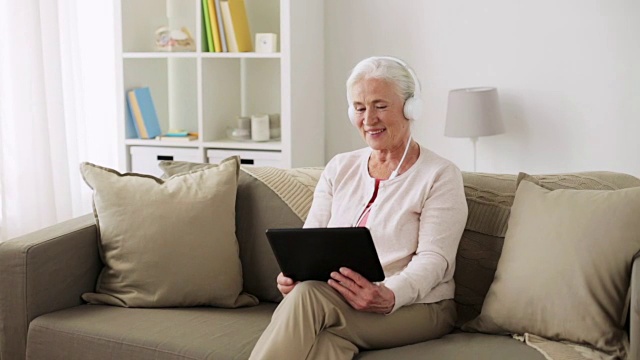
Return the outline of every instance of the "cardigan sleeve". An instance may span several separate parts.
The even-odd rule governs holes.
[[[461,173],[454,165],[443,168],[436,176],[423,205],[420,217],[417,251],[408,264],[402,271],[385,279],[384,284],[395,293],[395,304],[392,313],[402,306],[414,303],[417,299],[422,298],[432,289],[444,281],[447,276],[452,277],[456,254],[460,239],[465,227],[468,210],[465,197]]]
[[[322,173],[314,192],[312,204],[310,210],[303,227],[306,228],[314,228],[327,227],[331,216],[331,212],[333,197],[332,181],[329,177],[332,167],[330,162]]]

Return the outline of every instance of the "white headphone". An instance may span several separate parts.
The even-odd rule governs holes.
[[[382,56],[380,57],[374,57],[374,59],[386,59],[394,61],[404,67],[413,79],[414,85],[414,94],[404,102],[403,113],[405,118],[411,120],[415,120],[421,116],[423,105],[421,97],[421,89],[419,81],[413,70],[403,61],[397,58],[388,56]],[[348,104],[348,115],[351,122],[356,127],[355,114],[355,109],[352,104]]]

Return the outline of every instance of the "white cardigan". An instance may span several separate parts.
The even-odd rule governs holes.
[[[466,222],[468,212],[460,170],[454,164],[421,146],[419,159],[408,170],[391,180],[382,181],[368,218],[367,226],[370,230],[386,276],[384,284],[395,293],[395,304],[392,313],[402,306],[417,303],[431,303],[453,298],[455,287],[453,278],[457,248]],[[335,156],[326,166],[316,187],[313,202],[304,227],[353,227],[373,195],[375,180],[368,173],[368,160],[372,150],[366,148]]]

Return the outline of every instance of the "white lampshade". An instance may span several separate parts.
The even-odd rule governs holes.
[[[492,87],[476,87],[474,88],[457,89],[449,91],[447,113],[445,131],[445,136],[452,137],[467,137],[474,138],[493,135],[500,134],[505,132],[500,109],[497,89]]]

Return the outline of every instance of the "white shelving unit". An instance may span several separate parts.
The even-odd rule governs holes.
[[[116,39],[119,89],[123,89],[118,100],[118,124],[120,144],[120,168],[124,171],[152,172],[158,160],[176,158],[204,162],[233,153],[240,155],[245,164],[277,166],[285,168],[324,165],[324,76],[323,0],[245,0],[252,38],[255,42],[255,32],[277,33],[279,53],[224,53],[204,52],[206,40],[202,17],[201,0],[116,0]],[[150,87],[162,130],[181,129],[199,133],[200,137],[197,141],[177,142],[138,139],[128,114],[125,95],[127,90],[143,86]],[[227,129],[236,126],[236,118],[254,114],[280,114],[281,137],[265,142],[235,141],[227,138]],[[189,29],[196,42],[196,52],[157,52],[154,46],[155,30],[162,26]],[[266,163],[259,159],[270,159]]]

